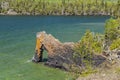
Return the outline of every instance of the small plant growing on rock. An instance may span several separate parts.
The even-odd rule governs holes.
[[[115,40],[114,40],[110,46],[110,49],[113,50],[117,48],[120,48],[120,38],[119,38]]]
[[[120,45],[117,45],[116,43],[120,44],[119,43],[119,39],[117,38],[120,38],[120,20],[118,19],[114,19],[110,18],[112,19],[107,20],[105,26],[105,43],[106,47],[105,45],[105,50],[108,50],[110,46],[110,49],[114,49],[118,47],[116,46],[120,46]]]
[[[93,59],[93,55],[97,53],[97,54],[102,52],[103,46],[102,48],[103,38],[99,36],[101,35],[96,34],[94,34],[91,32],[89,31],[91,30],[87,30],[85,34],[78,43],[75,44],[75,48],[74,49],[76,53],[74,54],[74,58],[75,58],[79,56],[80,57],[82,62],[81,65],[84,69],[83,68],[83,72],[92,71],[92,66],[93,62],[92,57]]]

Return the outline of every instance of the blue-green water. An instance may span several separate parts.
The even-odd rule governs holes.
[[[61,41],[63,42],[68,41],[73,41],[75,42],[79,40],[86,30],[86,29],[90,29],[91,31],[96,32],[103,33],[104,31],[104,22],[110,17],[106,16],[0,16],[0,80],[64,80],[66,77],[66,72],[61,71],[61,70],[49,68],[41,64],[37,64],[27,61],[31,59],[34,54],[35,44],[36,33],[40,31],[45,31],[53,35]]]

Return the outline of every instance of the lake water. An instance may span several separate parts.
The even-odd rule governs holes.
[[[111,17],[105,16],[0,16],[0,80],[64,80],[66,77],[66,72],[60,70],[47,67],[42,64],[36,64],[28,61],[32,58],[32,57],[34,54],[35,45],[36,33],[42,31],[46,31],[46,32],[51,34],[63,42],[70,41],[76,42],[80,40],[81,37],[87,29],[89,29],[93,32],[104,33],[104,25],[106,20],[110,18]]]

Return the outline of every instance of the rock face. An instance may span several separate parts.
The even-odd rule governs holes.
[[[47,34],[44,32],[40,32],[38,33],[37,34],[36,44],[35,55],[33,57],[32,61],[37,62],[42,62],[43,58],[42,57],[43,51],[46,50],[48,54],[48,59],[45,63],[45,65],[46,65],[57,68],[63,69],[69,71],[70,71],[73,66],[80,68],[82,61],[81,63],[81,59],[80,56],[79,56],[75,58],[74,57],[74,44],[76,44],[72,42],[62,43],[57,39],[54,38],[51,34]],[[95,64],[100,64],[106,59],[103,57],[99,56],[95,55],[97,56],[94,56],[93,61],[94,59]]]
[[[55,39],[52,35],[48,34],[47,34],[44,32],[39,32],[41,33],[37,33],[37,38],[36,45],[35,54],[33,58],[33,61],[37,62],[41,62],[43,60],[42,57],[43,51],[46,50],[48,54],[48,59],[46,63],[45,64],[53,67],[57,67],[63,69],[68,69],[63,65],[68,64],[73,64],[72,58],[73,60],[73,56],[74,50],[73,52],[74,43],[72,42],[65,43],[61,43],[58,39]]]
[[[113,61],[119,61],[120,59],[120,50],[118,49],[114,49],[116,50],[109,50],[105,52],[104,53],[103,55],[107,57],[108,61],[112,62]]]
[[[9,15],[17,15],[18,13],[13,10],[14,9],[9,9],[7,13]]]

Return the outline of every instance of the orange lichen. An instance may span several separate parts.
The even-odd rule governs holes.
[[[36,49],[35,49],[37,53],[37,54],[40,58],[41,54],[41,50],[42,44],[44,37],[43,35],[39,35],[41,36],[37,37],[36,42]]]

